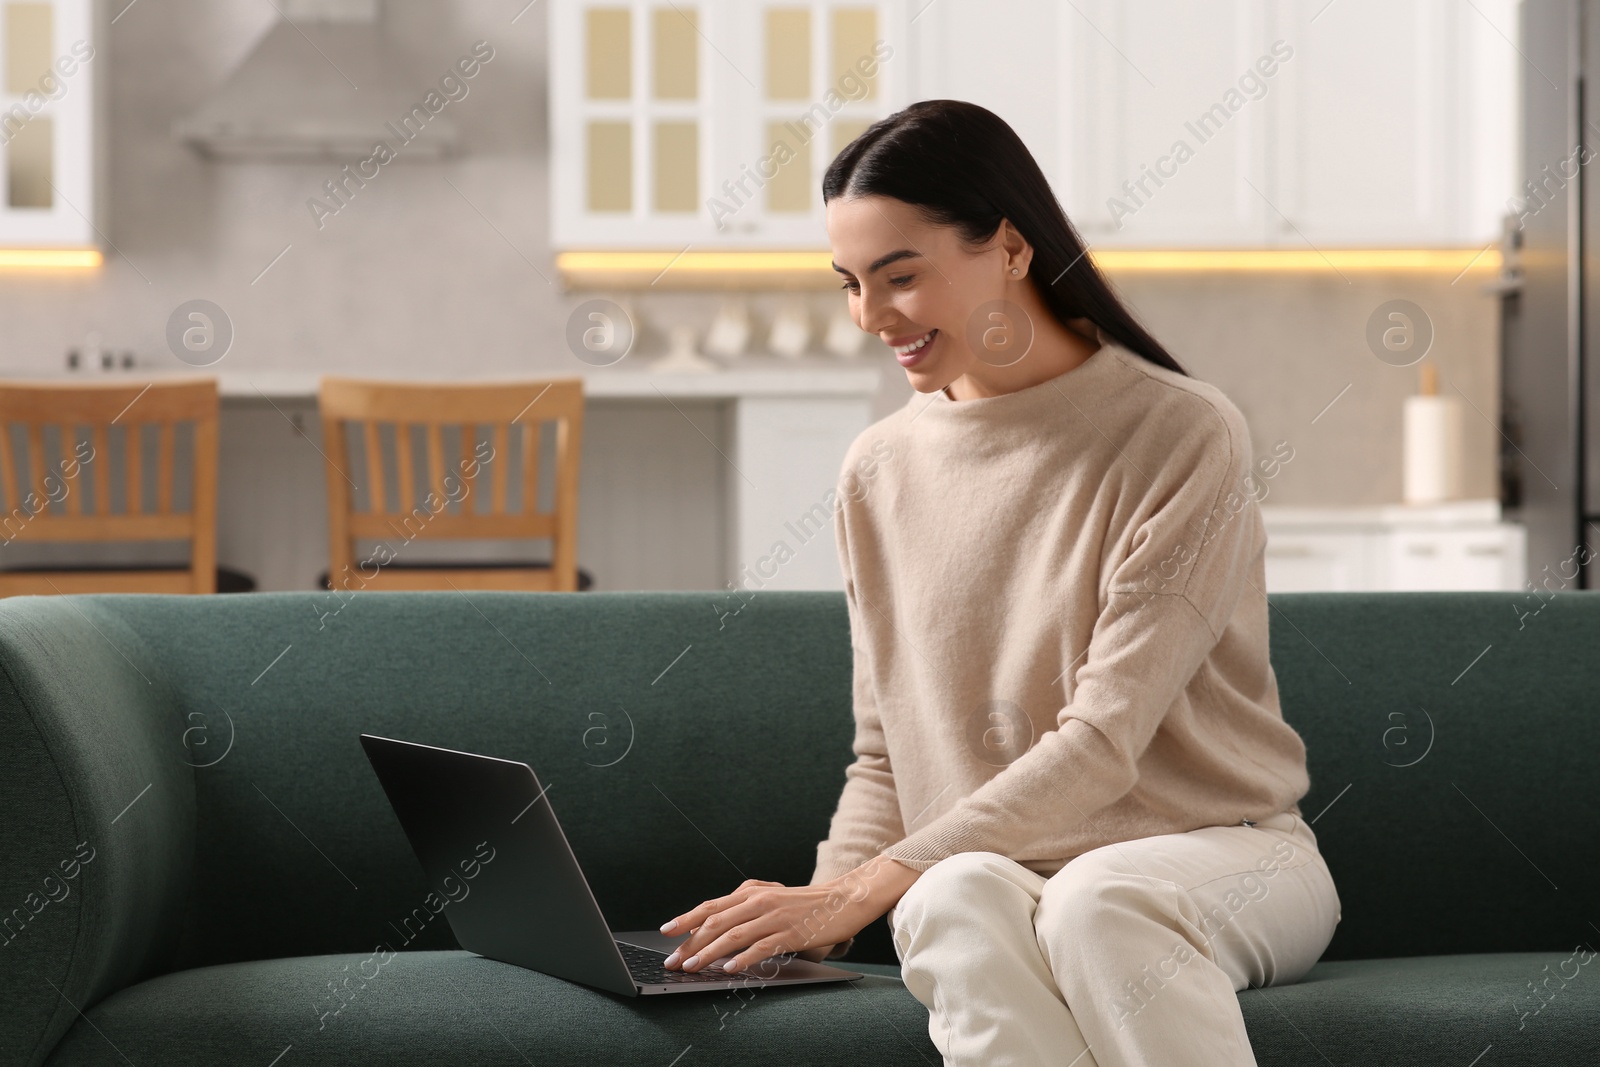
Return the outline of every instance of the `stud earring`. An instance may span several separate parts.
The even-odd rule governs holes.
[[[1019,274],[1019,269],[1015,267],[1011,269],[1011,274],[1015,275]]]

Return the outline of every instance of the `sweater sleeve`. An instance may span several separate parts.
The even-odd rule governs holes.
[[[863,630],[849,555],[843,506],[835,513],[835,530],[845,588],[853,654],[852,694],[855,729],[852,748],[856,759],[845,768],[845,784],[831,821],[828,838],[818,844],[816,864],[810,884],[815,885],[843,875],[905,836],[893,771],[876,702],[872,668],[864,647]]]
[[[1019,862],[1062,858],[1048,855],[1048,840],[1058,839],[1064,826],[1082,826],[1089,838],[1099,838],[1095,814],[1127,793],[1139,780],[1137,764],[1160,724],[1213,649],[1248,579],[1258,540],[1258,515],[1248,510],[1231,516],[1221,504],[1250,468],[1250,450],[1242,419],[1233,408],[1174,451],[1172,469],[1158,474],[1133,521],[1128,553],[1111,571],[1070,703],[1057,712],[1057,729],[1045,731],[1030,748],[975,791],[882,854],[922,871],[948,855],[969,851],[993,851]]]

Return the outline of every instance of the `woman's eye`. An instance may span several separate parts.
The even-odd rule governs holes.
[[[915,280],[915,275],[907,275],[903,276],[895,277],[890,278],[891,283],[898,287],[903,288]],[[840,287],[851,293],[859,293],[859,283],[856,281],[847,281]]]

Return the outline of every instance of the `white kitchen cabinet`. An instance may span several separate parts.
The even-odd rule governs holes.
[[[1488,0],[1464,6],[1448,0],[1229,0],[1201,5],[1188,0],[1078,0],[1055,13],[1060,58],[1055,67],[1058,131],[1051,160],[1041,160],[1070,216],[1091,245],[1115,247],[1417,247],[1482,245],[1495,238],[1515,184],[1517,91],[1516,0]]]
[[[1515,191],[1517,66],[1515,0],[1486,0],[1464,5],[1451,0],[1340,0],[1328,5],[1279,1],[1276,34],[1294,45],[1295,56],[1283,66],[1273,101],[1272,171],[1273,243],[1300,247],[1482,245],[1497,237],[1507,200]]]
[[[1501,521],[1498,503],[1489,499],[1424,506],[1395,505],[1359,508],[1317,508],[1271,505],[1261,506],[1268,537],[1265,559],[1268,592],[1331,591],[1524,590],[1526,578],[1525,526]]]
[[[1499,589],[1521,590],[1523,585],[1525,529],[1519,525],[1503,524],[1492,527],[1449,530],[1396,529],[1387,538],[1387,588],[1399,590]]]
[[[1034,153],[1075,225],[1093,247],[1195,248],[1480,247],[1495,239],[1516,186],[1517,0],[1409,0],[1401,5],[1381,0],[1110,0],[933,0],[840,3],[818,0],[699,0],[669,4],[643,0],[559,0],[552,6],[551,93],[553,237],[561,249],[820,248],[825,242],[818,185],[828,161],[859,128],[913,100],[948,97],[981,103],[1008,121]],[[837,91],[865,36],[883,42],[870,97]],[[693,89],[662,87],[656,75],[692,48]],[[778,142],[791,142],[787,162],[773,163]]]
[[[873,121],[907,103],[906,0],[863,2],[716,0],[556,0],[551,9],[552,244],[558,249],[811,249],[826,244],[820,188],[823,171],[839,149]]]
[[[1266,580],[1268,592],[1333,591],[1358,591],[1374,588],[1378,582],[1382,564],[1381,535],[1375,532],[1330,530],[1321,532],[1298,530],[1275,532],[1270,530],[1265,556]]]
[[[0,0],[0,190],[0,248],[87,248],[99,243],[97,228],[105,226],[104,166],[99,100],[103,97],[105,56],[98,11],[92,0]]]
[[[1059,156],[1053,161],[1059,196],[1082,236],[1091,244],[1153,247],[1264,245],[1273,237],[1269,207],[1255,188],[1269,190],[1268,150],[1272,135],[1271,109],[1280,61],[1272,55],[1272,7],[1253,0],[1198,4],[1166,0],[1085,0],[1059,11]],[[1273,77],[1256,72],[1247,95],[1236,83],[1259,59]]]

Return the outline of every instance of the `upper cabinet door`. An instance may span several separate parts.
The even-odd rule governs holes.
[[[1495,238],[1514,187],[1517,101],[1516,0],[1481,0],[1464,6],[1451,0],[1235,0],[1202,4],[1182,0],[1081,0],[1058,11],[1061,143],[1055,179],[1069,214],[1091,244],[1144,247],[1410,247],[1483,245]]]
[[[733,0],[676,0],[672,3],[559,0],[552,7],[551,92],[553,243],[558,249],[815,248],[826,245],[819,183],[826,165],[843,145],[876,119],[903,105],[906,93],[895,59],[904,53],[903,2],[737,2]]]
[[[1516,91],[1516,0],[1478,0],[1468,5],[1449,0],[1341,0],[1325,5],[1279,1],[1279,35],[1294,45],[1295,58],[1284,66],[1277,98],[1275,161],[1281,198],[1272,221],[1277,244],[1392,246],[1481,245],[1497,238],[1501,214],[1514,191]]]
[[[1061,137],[1056,169],[1061,200],[1075,226],[1091,245],[1157,247],[1260,245],[1268,241],[1274,181],[1269,162],[1273,107],[1287,53],[1283,45],[1274,46],[1268,8],[1256,0],[1224,0],[1200,4],[1178,0],[1081,0],[1058,11]]]
[[[89,247],[97,244],[96,219],[105,219],[97,174],[103,163],[96,146],[99,51],[92,0],[0,0],[0,189],[0,246],[11,248],[46,247]]]

